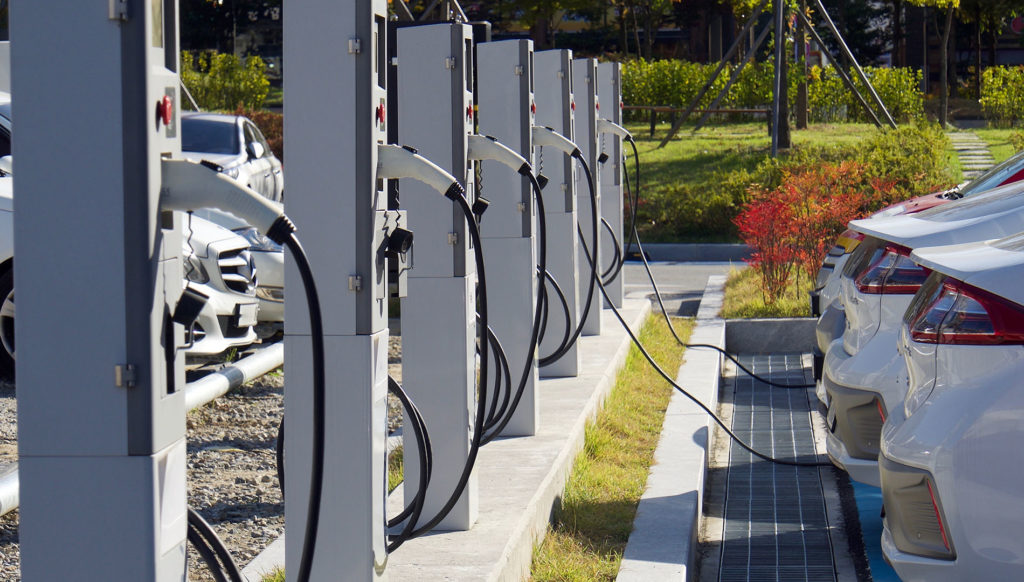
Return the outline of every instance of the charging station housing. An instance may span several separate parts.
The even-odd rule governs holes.
[[[125,2],[16,2],[10,8],[10,22],[16,41],[12,43],[12,86],[17,88],[18,131],[14,139],[18,153],[15,279],[18,285],[17,358],[21,522],[19,528],[22,576],[26,580],[74,580],[86,575],[95,580],[183,580],[185,576],[186,508],[186,462],[183,354],[184,332],[170,317],[183,290],[180,216],[160,209],[161,157],[179,157],[178,2],[132,0]],[[82,225],[90,225],[88,249],[54,268],[55,251],[82,248]],[[53,337],[78,337],[87,329],[90,338],[61,353],[55,366]],[[60,158],[60,171],[54,171],[54,144],[74,154]]]
[[[401,317],[403,386],[418,407],[428,427],[433,453],[433,471],[424,506],[424,515],[433,516],[443,507],[461,476],[471,448],[471,428],[476,414],[476,271],[463,213],[424,183],[402,180],[399,186],[399,204],[408,214],[408,227],[416,233],[408,279],[408,296],[402,299]],[[398,104],[398,142],[415,147],[420,154],[438,164],[464,186],[471,203],[476,174],[467,157],[467,140],[474,128],[472,27],[462,24],[444,23],[402,27],[397,30],[398,87],[393,87],[392,102]],[[440,530],[462,530],[470,528],[477,518],[477,483],[473,474],[462,495],[449,514],[437,525]],[[405,482],[417,483],[419,473],[414,432],[407,419],[404,429]],[[411,503],[417,492],[413,486],[405,488],[406,504]]]
[[[624,233],[623,218],[623,162],[624,147],[621,138],[611,134],[599,134],[599,150],[609,157],[600,169],[601,179],[601,212],[603,217],[611,227],[614,237],[603,237],[601,247],[602,256],[606,258],[614,256],[614,245],[618,242],[622,253],[626,253],[626,241],[632,233]],[[600,110],[600,116],[618,125],[622,126],[621,64],[616,62],[603,62],[598,64],[598,86],[599,103],[603,104]],[[605,288],[614,307],[621,308],[624,294],[623,278],[621,272],[605,283]]]
[[[592,175],[596,205],[592,203],[588,184],[583,171],[576,173],[576,188],[578,205],[577,216],[582,232],[583,239],[594,263],[600,272],[604,270],[602,260],[604,256],[601,252],[601,239],[606,238],[600,223],[601,201],[601,165],[597,122],[600,107],[598,99],[598,69],[597,60],[593,58],[582,58],[573,60],[573,83],[575,110],[575,141],[588,165]],[[583,335],[601,335],[601,311],[603,304],[600,290],[595,286],[592,291],[592,306],[583,323]],[[590,264],[581,243],[578,261],[580,272],[590,273]],[[593,239],[592,226],[592,215],[594,211],[598,213],[597,241]],[[585,303],[587,286],[585,277],[580,283],[580,301]]]
[[[550,179],[545,191],[545,198],[549,253],[548,269],[563,291],[569,307],[569,323],[571,330],[577,327],[580,316],[579,268],[578,264],[579,248],[577,230],[576,162],[554,148],[537,148],[535,168]],[[574,142],[573,61],[572,51],[567,49],[536,51],[534,58],[536,125],[548,127]],[[577,344],[573,344],[561,359],[539,369],[540,378],[576,376],[579,372],[579,353]],[[546,332],[541,344],[540,354],[550,354],[558,345],[565,329],[563,319],[558,313],[559,305],[551,292],[550,311]]]
[[[386,0],[312,0],[291,4],[284,22],[284,48],[290,65],[285,70],[285,146],[289,154],[288,214],[298,226],[323,300],[327,388],[324,490],[312,576],[314,580],[329,579],[378,580],[386,577],[385,520],[386,413],[388,329],[386,240],[397,218],[387,210],[386,180],[377,180],[377,147],[386,141],[387,119],[388,8]],[[308,313],[304,295],[290,291],[285,307],[286,433],[286,560],[291,566],[300,562],[310,487],[313,396]],[[286,288],[302,289],[300,274],[290,257],[286,261]],[[290,565],[288,576],[297,574]]]
[[[509,167],[493,161],[481,162],[480,192],[491,204],[480,226],[489,280],[489,302],[498,308],[490,310],[489,321],[504,349],[515,383],[527,360],[536,306],[537,284],[537,250],[535,246],[536,207],[532,189],[528,182]],[[479,133],[497,138],[533,163],[532,128],[535,122],[534,104],[533,41],[524,39],[480,43],[476,47],[477,102],[479,110],[477,120]],[[529,369],[519,406],[501,434],[508,436],[530,436],[536,433],[540,419],[536,390],[538,372],[535,364]],[[491,368],[488,385],[493,385],[494,376],[500,372],[496,366]]]

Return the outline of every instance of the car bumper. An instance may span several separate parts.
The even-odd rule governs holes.
[[[284,321],[284,251],[252,251],[252,255],[257,274],[257,288],[256,292],[259,303],[259,311],[258,318],[261,323],[280,323]]]
[[[956,559],[952,561],[929,558],[915,555],[900,551],[896,546],[888,523],[884,521],[881,539],[881,546],[884,558],[897,573],[903,582],[928,582],[961,581],[965,579],[964,574],[958,567]]]
[[[188,357],[209,357],[218,355],[232,348],[248,346],[257,340],[257,336],[253,328],[257,318],[258,304],[255,298],[240,299],[241,295],[222,293],[206,286],[198,286],[198,290],[209,297],[195,322],[203,332],[185,352]]]

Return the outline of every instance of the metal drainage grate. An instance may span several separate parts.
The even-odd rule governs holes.
[[[817,468],[785,466],[758,459],[733,442],[730,449],[724,512],[724,528],[718,579],[722,582],[745,581],[835,581],[836,577],[821,480]],[[755,449],[781,459],[809,461],[816,460],[808,397],[809,390],[773,388],[737,370],[731,394],[722,394],[722,398],[733,405],[732,430]],[[745,367],[774,382],[790,384],[808,383],[800,354],[739,356]]]

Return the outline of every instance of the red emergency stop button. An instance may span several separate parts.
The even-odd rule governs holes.
[[[472,104],[469,104],[466,109],[466,114],[467,120],[472,120],[473,118],[474,108]]]
[[[384,103],[380,103],[376,109],[376,113],[375,117],[378,124],[383,124],[386,119],[386,109]]]
[[[165,126],[169,126],[173,118],[174,109],[173,108],[173,102],[170,96],[165,95],[159,103],[158,108],[160,119]]]
[[[574,112],[576,108],[576,105],[574,100],[572,100],[570,106],[572,111]]]
[[[600,111],[600,105],[598,101],[595,105],[595,109],[598,111]]]
[[[535,102],[531,102],[531,106],[530,107],[531,113],[536,114],[537,108]]]

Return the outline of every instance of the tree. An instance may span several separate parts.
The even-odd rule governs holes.
[[[917,6],[930,7],[945,11],[945,23],[940,32],[940,101],[939,122],[944,129],[947,124],[949,91],[948,76],[949,57],[948,50],[950,32],[952,28],[954,13],[960,5],[960,0],[905,0],[909,3]]]
[[[996,65],[996,41],[1006,22],[1010,18],[1024,14],[1024,0],[961,0],[959,12],[960,21],[974,25],[974,31],[973,42],[975,50],[975,95],[980,97],[982,77],[982,37],[987,34],[989,38],[989,62],[990,66]]]

